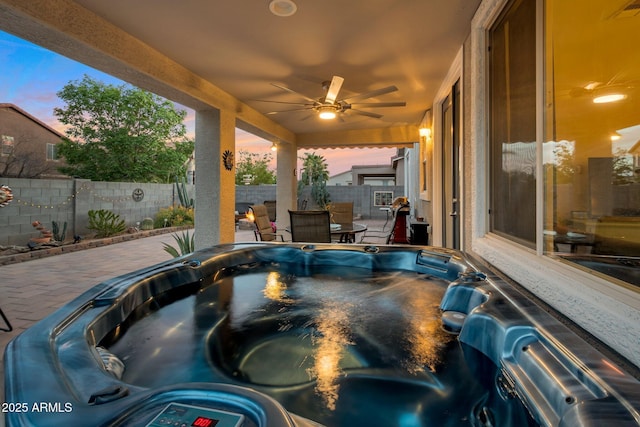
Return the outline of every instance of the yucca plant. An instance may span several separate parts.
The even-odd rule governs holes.
[[[173,234],[172,236],[177,243],[178,249],[168,244],[163,242],[164,250],[174,257],[177,257],[191,253],[195,250],[194,235],[190,235],[189,231],[185,231],[181,235]]]
[[[100,238],[112,236],[124,232],[126,229],[126,223],[119,215],[107,210],[102,209],[98,210],[89,210],[88,212],[89,222],[88,229],[96,231],[96,237]]]

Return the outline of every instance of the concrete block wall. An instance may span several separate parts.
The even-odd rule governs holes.
[[[0,183],[11,188],[14,198],[12,202],[0,210],[0,246],[25,245],[31,237],[37,237],[39,233],[31,225],[33,221],[40,221],[46,228],[51,229],[53,220],[61,225],[67,223],[67,239],[72,238],[74,234],[84,235],[88,234],[88,210],[106,209],[120,215],[129,226],[134,226],[147,216],[153,218],[159,210],[178,202],[174,184],[155,184],[96,182],[85,180],[57,180],[0,178]],[[143,189],[144,195],[142,201],[135,201],[132,196],[134,189]],[[189,193],[194,194],[192,185]]]
[[[57,221],[61,223],[73,221],[73,181],[67,180],[38,180],[14,178],[0,178],[0,184],[9,186],[14,197],[12,202],[0,209],[0,245],[25,245],[31,237],[36,237],[40,234],[30,225],[36,220],[41,222],[46,228],[51,229],[51,221]]]
[[[0,246],[26,245],[30,238],[40,235],[31,225],[33,221],[40,221],[46,228],[51,229],[53,221],[57,221],[61,226],[67,222],[67,239],[71,239],[75,234],[84,235],[89,234],[88,225],[88,210],[107,209],[121,216],[129,226],[135,226],[146,217],[154,218],[159,210],[180,203],[174,184],[155,184],[108,182],[94,182],[87,180],[53,180],[10,178],[0,178],[0,185],[10,186],[15,199],[4,208],[0,208]],[[404,195],[402,186],[331,186],[327,187],[332,201],[354,201],[354,213],[365,219],[384,219],[386,214],[373,204],[375,191],[393,191],[395,197]],[[276,185],[258,185],[256,186],[236,186],[236,202],[259,204],[267,200],[276,200]],[[306,187],[300,197],[308,200],[308,209],[314,208],[310,193],[310,188]],[[133,192],[138,188],[145,192],[142,201],[134,201]],[[188,196],[195,198],[195,186],[187,185]]]
[[[236,186],[236,203],[241,203],[262,204],[266,200],[276,200],[276,184],[270,185],[258,185]]]
[[[354,201],[354,215],[359,215],[364,219],[385,219],[387,214],[385,211],[381,211],[379,206],[374,206],[374,195],[376,191],[389,191],[393,192],[393,197],[405,196],[403,186],[373,186],[369,185],[353,186],[327,186],[327,190],[330,196],[331,202],[345,202]],[[307,209],[313,209],[317,208],[311,196],[311,190],[309,186],[305,186],[299,198],[308,200]]]

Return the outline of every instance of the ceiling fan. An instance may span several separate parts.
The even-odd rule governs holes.
[[[323,82],[322,86],[326,93],[325,96],[318,99],[314,99],[284,86],[272,83],[273,86],[303,98],[307,102],[290,102],[263,100],[257,101],[293,105],[299,106],[297,108],[286,110],[272,111],[265,114],[269,115],[300,111],[312,111],[318,113],[318,117],[325,120],[335,119],[341,113],[348,111],[359,115],[381,119],[382,115],[358,109],[363,108],[396,107],[406,106],[406,102],[383,102],[369,103],[357,102],[370,98],[399,90],[396,86],[390,86],[364,93],[340,99],[337,98],[344,81],[343,77],[333,76],[332,80]]]

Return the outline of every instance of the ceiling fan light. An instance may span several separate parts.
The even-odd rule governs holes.
[[[320,119],[327,120],[335,119],[336,117],[336,111],[334,107],[330,106],[322,106],[318,108],[319,114]]]
[[[296,13],[297,9],[297,5],[291,0],[272,0],[269,5],[269,9],[274,15],[282,17],[287,17],[292,15]]]
[[[619,93],[608,93],[610,94],[606,94],[593,98],[593,103],[599,104],[603,103],[607,103],[616,102],[622,100],[626,98],[626,95]]]

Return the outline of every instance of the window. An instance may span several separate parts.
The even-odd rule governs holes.
[[[11,155],[14,149],[14,138],[10,136],[5,135],[1,135],[1,140],[2,146],[0,151],[0,155],[5,156],[7,156]]]
[[[493,232],[531,247],[535,247],[536,177],[536,134],[536,100],[535,14],[535,0],[519,0],[512,3],[489,31],[490,101],[491,122],[490,127],[490,227]]]
[[[391,191],[374,191],[374,206],[388,206],[392,204],[393,200],[393,192]]]
[[[640,39],[640,15],[634,3],[593,0],[544,0],[543,64],[536,64],[536,0],[513,0],[488,32],[489,92],[489,151],[490,203],[489,222],[491,232],[531,248],[542,248],[543,253],[618,283],[640,285],[636,269],[640,264],[640,100],[640,51],[626,41]],[[537,235],[535,215],[537,202],[541,204],[543,232]],[[544,111],[536,111],[536,94],[544,94]],[[540,141],[536,141],[536,123],[541,123],[544,133]],[[536,87],[536,69],[545,71],[539,80],[545,85]],[[542,180],[542,194],[536,194],[536,180]],[[536,176],[536,170],[542,170],[542,176]]]
[[[640,16],[629,2],[547,0],[546,53],[546,73],[546,112],[544,153],[545,207],[544,226],[546,231],[545,252],[585,265],[584,255],[640,256],[640,114],[640,50],[627,42],[640,39]],[[615,267],[609,263],[606,273],[629,282],[623,273],[625,266]],[[589,267],[598,270],[601,265],[590,261]]]
[[[46,157],[48,161],[58,161],[57,144],[47,143],[47,147],[46,148],[47,150]]]

